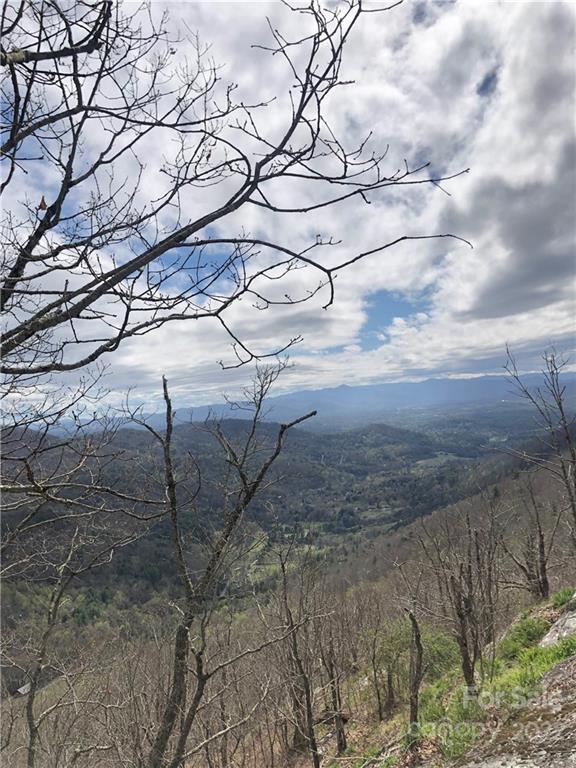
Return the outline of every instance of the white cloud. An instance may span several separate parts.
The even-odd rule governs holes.
[[[293,350],[294,367],[285,379],[289,387],[315,387],[426,375],[492,371],[500,367],[506,342],[524,353],[528,364],[550,341],[568,345],[574,333],[574,226],[571,213],[575,200],[573,113],[575,102],[573,56],[575,9],[568,3],[407,3],[387,13],[367,15],[345,51],[344,77],[356,80],[329,101],[328,119],[351,146],[372,130],[372,147],[390,145],[387,161],[389,170],[430,160],[434,171],[455,171],[471,166],[471,173],[447,185],[452,198],[433,188],[378,194],[368,206],[359,201],[322,210],[307,218],[293,215],[271,217],[258,208],[245,208],[218,225],[218,234],[234,235],[241,229],[300,249],[320,234],[343,241],[324,256],[333,263],[403,234],[416,235],[452,231],[474,241],[474,251],[457,242],[411,243],[367,258],[337,278],[336,304],[327,311],[321,309],[323,294],[307,304],[256,311],[246,301],[231,308],[226,320],[253,349],[266,353],[302,333],[304,341]],[[273,136],[280,132],[288,106],[286,92],[291,79],[281,61],[249,46],[266,39],[266,14],[292,37],[302,33],[302,20],[279,3],[170,3],[175,28],[185,22],[212,44],[211,55],[225,65],[220,77],[238,82],[238,93],[247,99],[280,96],[260,114],[261,125]],[[181,402],[212,401],[225,388],[235,389],[248,377],[248,371],[220,372],[217,359],[232,360],[225,335],[215,321],[171,323],[144,338],[127,342],[111,359],[110,385],[120,389],[131,383],[143,397],[153,397],[162,371],[168,375]],[[366,350],[362,343],[371,297],[386,289],[410,299],[426,292],[429,301],[423,310],[382,324],[379,348]],[[293,272],[278,289],[297,297],[318,281],[308,270]],[[294,184],[280,186],[271,193],[280,202],[316,199],[317,189]],[[144,176],[140,194],[158,193],[153,167]],[[210,208],[223,192],[214,188],[203,191],[200,205]],[[182,206],[197,206],[198,196],[183,194]]]

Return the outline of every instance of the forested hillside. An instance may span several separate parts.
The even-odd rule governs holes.
[[[466,419],[429,417],[426,433],[383,424],[322,435],[257,419],[175,425],[167,392],[167,430],[148,429],[141,420],[128,429],[116,420],[105,430],[81,430],[71,442],[58,433],[7,428],[5,473],[14,488],[6,497],[3,620],[6,641],[3,683],[7,747],[15,764],[27,727],[25,700],[33,689],[43,764],[56,767],[86,747],[86,765],[123,765],[125,749],[141,755],[170,684],[170,640],[190,599],[199,623],[199,639],[190,651],[205,700],[192,708],[187,738],[197,745],[195,762],[208,766],[335,766],[348,755],[351,765],[406,765],[425,760],[436,766],[466,753],[487,726],[488,712],[474,704],[480,691],[503,690],[506,697],[519,694],[509,681],[525,673],[525,650],[541,637],[569,596],[576,579],[571,505],[573,429],[558,433],[555,421],[526,428],[524,407],[499,421],[489,410],[470,411]],[[571,639],[540,656],[530,684],[575,651]],[[202,585],[232,514],[240,515],[208,592]],[[551,600],[552,607],[521,621],[509,645],[501,637],[520,610]],[[242,500],[277,449],[285,429],[288,433],[258,493],[245,507]],[[107,757],[96,755],[88,742],[104,744]],[[76,528],[68,544],[70,511]],[[277,374],[263,374],[264,390]],[[473,702],[461,709],[462,690]],[[29,496],[13,493],[25,482]],[[59,734],[59,723],[77,736]]]
[[[311,546],[331,559],[342,549],[379,536],[467,496],[521,467],[523,462],[506,451],[528,445],[527,435],[534,431],[527,420],[525,407],[506,410],[506,418],[490,409],[470,410],[466,417],[429,414],[425,433],[381,424],[348,431],[320,435],[297,428],[291,431],[264,488],[251,504],[249,520],[252,537],[264,536],[269,545],[295,534],[298,546]],[[215,422],[175,425],[172,443],[175,465],[202,478],[196,506],[182,512],[182,525],[196,536],[219,527],[223,499],[221,480],[226,470],[225,456],[215,436]],[[117,427],[109,435],[95,431],[90,436],[95,443],[102,440],[107,458],[101,463],[92,457],[93,466],[97,465],[102,485],[136,498],[145,485],[156,502],[162,498],[161,449],[146,429]],[[137,603],[177,577],[170,565],[171,556],[169,527],[165,521],[153,525],[144,538],[133,542],[107,569],[96,570],[89,580],[99,586],[122,586]],[[22,469],[15,458],[33,447],[39,438],[33,431],[20,435],[17,431],[5,436],[5,471],[8,476],[12,462],[16,474]],[[246,420],[223,420],[217,425],[230,441],[240,445],[249,436],[250,426]],[[269,422],[258,424],[257,438],[261,451],[271,446],[279,426]],[[4,524],[7,528],[28,512],[25,506],[5,515]],[[60,437],[56,435],[46,442],[43,462],[51,461],[50,445],[58,446]],[[47,517],[60,505],[48,502],[41,511]],[[137,505],[143,515],[149,513],[150,504],[143,501]],[[194,465],[184,468],[192,456]]]
[[[247,522],[236,548],[231,575],[220,583],[205,640],[210,669],[209,696],[193,736],[202,745],[206,728],[215,734],[230,726],[226,736],[209,739],[197,764],[220,765],[225,748],[242,767],[341,765],[331,757],[348,756],[351,765],[407,765],[415,754],[431,765],[445,765],[471,747],[495,714],[492,705],[462,709],[461,639],[467,637],[477,686],[500,692],[499,717],[506,715],[526,665],[539,665],[521,691],[528,699],[541,674],[576,651],[568,640],[554,651],[525,657],[524,649],[534,644],[561,612],[576,579],[575,561],[565,519],[558,516],[563,494],[547,472],[527,473],[514,469],[466,500],[393,531],[375,526],[371,537],[353,537],[349,531],[330,537],[322,547],[284,523]],[[55,730],[44,733],[42,753],[47,765],[59,765],[61,749],[72,755],[79,738],[97,739],[118,748],[133,728],[137,744],[146,744],[146,730],[154,720],[154,701],[163,695],[156,674],[167,683],[167,642],[174,619],[172,606],[181,604],[173,559],[160,530],[152,527],[140,550],[127,547],[107,568],[86,573],[88,579],[71,585],[59,612],[36,698],[42,712],[74,691],[77,713],[61,712],[62,727],[76,729],[72,740]],[[13,731],[8,743],[21,739],[24,709],[15,689],[26,685],[26,671],[51,593],[39,578],[4,588],[4,624],[13,670],[5,670],[4,711]],[[421,732],[416,753],[404,739],[413,682],[413,634],[406,610],[417,616],[424,657],[420,708]],[[475,548],[472,582],[458,582],[470,603],[470,625],[455,624],[457,606],[443,591],[443,579],[457,577],[472,541]],[[537,530],[545,536],[547,585],[529,576],[538,550]],[[502,641],[502,634],[520,610],[546,600],[554,594],[550,608],[538,609],[511,631],[511,641]],[[123,758],[98,756],[97,765],[120,765]],[[202,547],[188,553],[200,562],[208,556]],[[309,695],[312,715],[299,708]],[[97,715],[109,711],[106,725]],[[123,432],[118,438],[124,442],[133,436]]]

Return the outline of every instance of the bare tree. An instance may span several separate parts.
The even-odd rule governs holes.
[[[365,646],[364,653],[365,662],[370,669],[370,676],[375,695],[378,720],[382,721],[391,715],[396,707],[400,696],[400,676],[401,658],[409,646],[409,640],[406,623],[399,620],[397,605],[401,599],[390,601],[391,590],[383,594],[381,590],[371,586],[364,589],[359,597],[362,603],[363,622],[359,630]]]
[[[347,750],[347,739],[345,726],[347,717],[344,711],[342,686],[347,672],[345,647],[356,640],[354,630],[345,619],[347,605],[344,600],[344,595],[331,588],[323,578],[319,588],[321,603],[329,615],[323,616],[316,620],[315,633],[323,672],[326,707],[322,717],[323,722],[331,722],[336,738],[336,754],[341,755]]]
[[[281,370],[282,366],[259,371],[254,388],[245,395],[252,398],[253,420],[247,423],[245,440],[236,446],[217,423],[208,429],[223,453],[228,468],[217,495],[221,514],[214,512],[212,530],[201,537],[206,556],[200,559],[191,520],[198,514],[200,475],[195,461],[183,462],[173,454],[173,411],[165,379],[166,429],[159,432],[132,412],[132,423],[146,426],[161,454],[156,465],[149,456],[142,460],[141,475],[131,455],[130,479],[139,492],[109,484],[110,465],[122,459],[115,426],[109,433],[80,430],[73,441],[31,431],[24,441],[20,432],[12,436],[8,494],[11,516],[6,530],[3,565],[6,578],[49,585],[44,619],[38,622],[36,643],[25,627],[7,637],[3,663],[26,664],[25,719],[27,732],[13,728],[5,746],[21,755],[24,738],[28,768],[53,764],[54,754],[70,755],[69,737],[64,734],[60,743],[45,738],[56,723],[73,722],[72,709],[83,724],[82,738],[74,742],[80,751],[73,761],[91,759],[90,742],[110,750],[111,759],[123,765],[135,757],[148,766],[177,766],[220,741],[221,754],[228,753],[232,737],[252,716],[268,692],[265,679],[251,705],[227,712],[226,697],[231,686],[238,685],[233,666],[286,638],[299,625],[263,626],[261,633],[243,646],[231,641],[226,655],[209,631],[221,606],[220,591],[235,560],[243,555],[243,540],[238,533],[247,506],[264,486],[289,430],[314,414],[280,426],[271,446],[261,442],[260,428],[265,398]],[[172,644],[171,677],[164,691],[159,666],[147,678],[134,679],[120,695],[122,706],[112,703],[110,693],[92,676],[93,692],[88,701],[78,693],[78,686],[67,682],[66,695],[59,698],[53,687],[43,702],[38,694],[52,676],[71,681],[82,678],[81,689],[88,687],[90,676],[74,663],[77,647],[63,653],[60,611],[72,584],[92,569],[109,563],[115,551],[144,535],[149,525],[164,519],[169,524],[173,562],[182,591],[177,603],[178,619],[173,638],[167,639],[166,647]],[[200,737],[197,726],[213,711],[205,701],[220,702],[220,723]],[[150,688],[157,704],[145,732],[147,718],[142,710],[143,692]],[[111,728],[98,730],[88,720],[87,711],[99,711]],[[132,744],[125,742],[134,727],[127,722],[142,722]],[[122,663],[121,654],[105,662],[115,668]],[[155,483],[155,466],[162,470],[161,483]],[[110,717],[110,709],[118,710],[117,718]],[[120,473],[120,479],[125,485],[127,473]],[[188,522],[182,531],[182,516]]]
[[[26,692],[27,758],[27,768],[34,768],[45,763],[39,754],[39,744],[42,732],[49,732],[50,728],[57,723],[62,709],[84,709],[88,703],[84,697],[79,700],[70,679],[82,677],[82,667],[71,675],[69,660],[63,659],[55,663],[54,649],[51,649],[51,641],[59,622],[59,611],[71,581],[89,570],[108,561],[111,556],[112,546],[105,543],[101,544],[98,551],[86,561],[77,563],[79,553],[86,545],[86,537],[76,527],[75,534],[69,541],[66,556],[58,566],[56,579],[51,589],[44,625],[28,671],[29,682],[25,687]],[[39,692],[50,676],[62,677],[65,681],[65,693],[49,703],[38,706]],[[91,748],[85,747],[85,754],[92,752]]]
[[[286,642],[287,646],[286,665],[291,709],[293,733],[288,755],[289,759],[304,753],[310,756],[313,768],[320,768],[320,755],[315,727],[314,704],[314,671],[311,667],[311,649],[306,637],[296,630],[300,624],[308,629],[307,620],[311,613],[308,605],[311,590],[310,569],[300,567],[296,586],[294,590],[296,599],[296,612],[291,605],[291,594],[289,585],[288,568],[292,548],[292,544],[284,551],[278,553],[281,576],[279,603],[280,614],[288,627],[293,630]]]
[[[484,658],[486,647],[494,646],[499,586],[499,551],[498,505],[493,497],[488,503],[487,519],[478,520],[476,527],[472,525],[470,510],[466,509],[463,522],[458,521],[453,514],[444,513],[439,531],[433,532],[425,522],[421,522],[423,534],[419,540],[424,559],[437,588],[433,601],[429,600],[426,608],[433,615],[447,622],[458,645],[464,679],[472,696],[478,690],[477,665],[484,676]]]
[[[77,684],[83,689],[90,664],[79,664],[85,650],[71,627],[63,626],[62,608],[72,600],[71,592],[85,582],[94,570],[107,567],[122,550],[145,535],[151,524],[163,517],[165,505],[135,460],[131,462],[131,485],[126,482],[128,474],[120,471],[126,460],[121,449],[115,443],[119,425],[104,419],[71,422],[66,431],[50,429],[60,414],[57,408],[52,414],[48,409],[38,416],[31,409],[21,424],[8,422],[3,429],[3,514],[1,542],[3,593],[28,594],[33,622],[13,616],[4,628],[2,660],[4,672],[14,672],[18,687],[25,700],[26,734],[13,733],[3,746],[7,751],[13,748],[13,737],[21,739],[14,754],[21,754],[24,745],[27,767],[58,765],[57,752],[64,759],[67,737],[57,746],[45,737],[69,717],[83,718],[95,704],[78,691]],[[47,703],[40,692],[53,679],[64,692]],[[87,758],[91,751],[79,735],[75,743]],[[93,693],[96,700],[102,693],[96,686]],[[47,399],[41,398],[41,408],[45,409]],[[113,467],[118,475],[115,481]]]
[[[563,378],[563,372],[569,362],[552,350],[544,353],[543,357],[544,367],[542,371],[543,381],[542,386],[532,387],[526,383],[519,372],[512,352],[508,349],[508,359],[506,369],[520,396],[532,406],[537,425],[544,435],[541,440],[543,452],[525,450],[513,452],[526,461],[547,471],[560,482],[565,494],[569,528],[572,541],[576,547],[576,444],[574,429],[576,415],[575,404],[569,396]]]
[[[169,521],[172,551],[181,589],[178,621],[171,640],[170,677],[146,732],[114,715],[116,710],[139,715],[148,711],[138,670],[134,670],[126,700],[96,687],[83,712],[100,712],[105,737],[68,752],[67,736],[51,751],[52,764],[109,759],[111,765],[178,766],[218,744],[224,765],[232,748],[226,739],[254,713],[250,707],[234,712],[213,689],[220,683],[228,690],[236,683],[232,665],[284,637],[304,691],[303,733],[315,764],[320,763],[312,712],[313,694],[296,635],[298,624],[286,601],[285,624],[259,643],[216,661],[210,657],[210,626],[245,511],[264,483],[290,429],[308,416],[281,427],[268,454],[260,454],[257,429],[263,400],[276,374],[261,374],[254,393],[254,418],[246,442],[238,448],[219,428],[214,434],[226,457],[231,485],[224,486],[221,523],[204,542],[209,548],[199,573],[192,567],[181,512],[197,508],[199,488],[182,481],[173,455],[173,407],[164,381],[165,431],[145,425],[162,455],[162,493],[141,466],[129,490],[110,480],[110,467],[123,459],[115,447],[115,421],[100,429],[88,410],[99,401],[98,377],[85,379],[63,399],[60,373],[84,369],[117,350],[125,340],[142,336],[167,323],[212,318],[231,338],[237,366],[272,352],[253,349],[228,323],[227,310],[243,297],[262,311],[276,304],[299,304],[321,293],[324,307],[333,304],[335,275],[364,258],[381,253],[404,241],[455,237],[450,234],[409,234],[328,260],[325,254],[339,244],[323,232],[302,247],[239,230],[236,213],[255,206],[269,216],[271,232],[280,216],[306,215],[339,203],[366,203],[389,190],[441,182],[459,174],[430,178],[427,164],[387,168],[387,151],[372,151],[370,137],[349,148],[327,121],[326,102],[344,83],[341,70],[345,46],[368,9],[358,0],[323,9],[315,2],[290,8],[304,22],[301,37],[289,40],[270,23],[270,44],[259,49],[283,62],[292,84],[287,94],[290,106],[280,132],[266,126],[268,103],[236,97],[234,85],[221,82],[219,68],[197,36],[172,35],[166,13],[159,18],[153,6],[134,9],[106,0],[61,3],[54,0],[21,1],[2,5],[0,63],[7,73],[2,86],[2,192],[15,200],[3,209],[1,306],[3,314],[4,442],[9,447],[3,483],[7,512],[3,543],[5,577],[46,579],[51,594],[31,669],[31,685],[26,702],[28,768],[40,764],[40,730],[52,728],[66,706],[71,712],[81,699],[72,684],[61,706],[40,708],[42,677],[67,591],[79,576],[111,559],[116,549],[140,536],[159,518]],[[276,287],[302,267],[310,274],[300,295],[289,295]],[[315,189],[314,202],[283,203],[283,184]],[[215,732],[206,725],[212,714],[205,702],[214,694],[221,726]],[[154,198],[143,193],[141,181],[153,174],[158,191]],[[334,695],[339,699],[337,672],[329,673]],[[159,680],[147,669],[149,691]],[[327,653],[326,667],[334,666],[333,654]],[[73,678],[63,664],[62,679]],[[191,478],[200,477],[192,461]],[[65,723],[72,730],[76,713]],[[162,156],[149,150],[166,147]]]
[[[166,408],[166,427],[163,434],[143,422],[154,438],[163,448],[165,484],[174,560],[183,593],[183,606],[174,639],[171,679],[165,703],[162,707],[158,726],[146,764],[150,768],[160,768],[166,765],[177,768],[198,749],[188,750],[187,743],[209,680],[218,671],[230,665],[231,661],[221,662],[212,669],[206,668],[206,633],[214,608],[217,588],[245,511],[262,486],[271,467],[281,452],[286,434],[293,427],[315,414],[311,413],[280,427],[274,444],[266,458],[257,461],[262,449],[258,439],[257,428],[261,418],[264,401],[280,370],[276,368],[259,371],[253,397],[254,416],[244,446],[235,446],[218,426],[215,436],[225,452],[227,462],[235,479],[235,485],[229,487],[223,500],[224,510],[222,525],[216,532],[210,547],[210,552],[200,574],[193,578],[186,554],[180,519],[181,511],[194,504],[197,490],[183,500],[178,497],[178,478],[175,471],[172,447],[173,413],[166,380],[163,385]],[[191,699],[186,701],[191,659],[195,683]],[[192,642],[191,629],[197,623],[198,640]],[[288,632],[293,633],[294,625],[288,624]]]
[[[2,371],[12,378],[79,369],[117,349],[123,340],[148,333],[169,321],[215,318],[232,339],[238,364],[267,353],[252,349],[227,325],[226,310],[242,296],[262,310],[276,303],[297,304],[324,290],[326,308],[334,299],[334,275],[368,255],[380,253],[402,241],[453,236],[409,234],[349,255],[330,267],[321,254],[335,243],[322,233],[300,251],[285,243],[233,231],[232,215],[244,207],[257,207],[273,217],[294,213],[307,214],[343,201],[369,203],[374,195],[388,189],[443,181],[427,176],[427,165],[386,169],[386,152],[371,152],[368,139],[348,149],[327,123],[326,100],[343,84],[341,69],[344,48],[364,14],[372,11],[356,0],[323,9],[315,2],[293,8],[306,30],[299,39],[288,40],[270,23],[270,44],[256,47],[282,61],[293,83],[288,94],[292,106],[279,133],[264,126],[268,104],[235,100],[235,87],[221,82],[219,68],[197,36],[182,40],[171,34],[166,14],[158,21],[152,7],[126,13],[124,4],[101,0],[87,0],[65,5],[51,0],[3,4],[1,63],[8,73],[3,85],[2,111],[5,136],[0,160],[6,169],[3,189],[29,190],[13,209],[5,209],[1,303],[5,316]],[[280,279],[303,266],[316,275],[301,296],[286,296],[274,289]],[[279,201],[280,181],[316,188],[315,202],[288,204]],[[141,179],[154,172],[158,191],[154,200],[138,192]],[[154,169],[149,146],[167,148]],[[214,204],[205,206],[208,187]],[[184,48],[195,53],[186,59]]]
[[[550,591],[549,569],[556,535],[562,515],[562,509],[556,510],[552,504],[552,523],[547,526],[542,503],[536,496],[533,484],[529,478],[520,500],[521,510],[517,510],[511,517],[511,521],[521,521],[518,531],[513,529],[508,533],[505,529],[502,533],[502,548],[514,565],[521,581],[504,579],[506,586],[519,587],[528,591],[535,599],[544,600],[548,598]]]

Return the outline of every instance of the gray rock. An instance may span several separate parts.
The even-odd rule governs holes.
[[[576,592],[567,605],[565,610],[561,617],[555,622],[548,632],[540,642],[540,646],[544,647],[549,646],[557,642],[561,639],[576,633]]]

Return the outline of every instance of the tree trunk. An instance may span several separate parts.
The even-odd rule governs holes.
[[[393,711],[396,705],[396,701],[394,685],[394,680],[393,669],[390,664],[387,668],[386,698],[385,711],[389,714]]]
[[[417,744],[419,731],[418,727],[419,705],[419,693],[423,675],[423,648],[421,638],[421,634],[418,622],[413,612],[409,610],[408,614],[412,628],[412,638],[410,660],[410,740],[411,738],[410,748],[414,750]]]
[[[171,687],[168,700],[162,716],[161,723],[148,760],[148,768],[162,768],[165,752],[177,718],[182,712],[182,707],[184,699],[188,674],[187,668],[189,652],[189,630],[193,620],[191,616],[177,627],[175,642],[173,667]]]
[[[333,720],[335,729],[337,746],[337,755],[342,755],[345,751],[347,747],[347,742],[342,714],[342,707],[339,681],[336,668],[332,638],[330,638],[327,661],[327,669],[330,679],[331,704],[333,713]]]
[[[381,722],[384,718],[384,710],[383,706],[382,697],[378,675],[378,670],[375,655],[373,652],[372,656],[371,661],[373,680],[377,704],[378,720]]]

